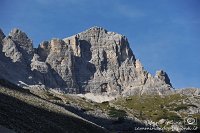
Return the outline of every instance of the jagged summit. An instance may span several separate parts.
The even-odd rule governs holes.
[[[9,34],[11,36],[14,34],[26,34],[23,32],[18,28],[13,28]]]
[[[104,28],[99,26],[95,26],[91,27],[85,31],[92,30],[99,30],[100,31],[101,30],[108,31]]]
[[[172,86],[172,85],[169,78],[167,73],[165,72],[163,71],[165,70],[158,70],[160,71],[156,71],[156,73],[155,77],[160,79],[164,81],[171,86]]]
[[[10,37],[12,41],[14,41],[19,50],[20,51],[27,56],[29,55],[27,54],[33,54],[33,44],[31,39],[29,39],[29,38],[26,34],[26,33],[17,28],[15,28],[9,33],[9,37]]]
[[[70,37],[62,39],[51,39],[51,40],[42,42],[37,48],[33,49],[33,45],[32,42],[24,32],[18,29],[13,29],[7,38],[2,35],[1,50],[0,58],[3,59],[0,63],[1,66],[7,66],[5,67],[0,67],[1,77],[10,81],[23,87],[29,87],[37,85],[47,88],[51,88],[58,91],[66,93],[93,93],[97,94],[115,96],[120,94],[124,95],[143,94],[147,93],[150,94],[167,94],[172,90],[172,86],[166,73],[162,71],[155,76],[151,76],[143,67],[141,62],[136,58],[129,45],[128,39],[122,35],[114,32],[110,32],[103,28],[96,26]]]

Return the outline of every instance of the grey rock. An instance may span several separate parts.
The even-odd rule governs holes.
[[[162,70],[158,71],[157,70],[155,77],[160,79],[165,82],[165,83],[170,85],[171,86],[172,86],[170,82],[170,80],[167,74],[167,73]]]
[[[4,39],[2,38],[5,38],[5,35],[1,29],[0,30],[0,41]]]
[[[165,119],[161,119],[158,121],[159,124],[163,124],[167,121]]]
[[[2,41],[5,37],[5,36],[2,30],[0,28],[0,54],[1,56],[2,46]]]
[[[58,76],[62,78],[60,79],[64,81],[64,83],[58,81],[56,82],[60,85],[59,86],[65,87],[69,90],[70,88],[70,91],[74,92],[78,91],[76,85],[75,81],[74,66],[73,67],[74,60],[73,53],[70,48],[63,40],[57,39],[52,39],[49,44],[49,50],[48,55],[46,59],[46,61],[57,74],[58,74],[56,79],[58,79]],[[41,56],[41,53],[40,54]],[[62,84],[59,84],[60,83]]]
[[[42,61],[46,61],[46,59],[50,51],[50,46],[48,41],[42,41],[44,42],[40,43],[39,47],[37,49],[37,53],[40,57]]]
[[[74,36],[63,39],[66,43],[68,42],[76,56],[74,64],[76,71],[76,79],[79,86],[81,92],[104,93],[106,93],[110,95],[114,95],[123,93],[124,95],[135,94],[136,89],[141,93],[158,93],[162,94],[165,90],[169,91],[172,87],[170,82],[168,82],[169,79],[166,73],[161,73],[159,77],[153,77],[146,71],[144,69],[140,61],[135,59],[135,57],[132,51],[129,46],[127,38],[122,35],[113,32],[109,32],[103,28],[97,27],[93,27],[89,29]]]
[[[25,65],[21,62],[23,58],[21,53],[19,51],[14,41],[9,36],[7,37],[3,37],[3,40],[0,41],[0,74],[0,78],[6,79],[14,83],[15,83],[16,79],[22,80],[23,82],[25,76],[27,72],[28,71],[21,66]],[[22,73],[24,74],[20,75],[20,71],[24,71]],[[4,35],[3,32],[2,34]]]
[[[31,49],[34,46],[31,46],[32,44],[25,49],[23,49],[19,46],[24,46],[28,45],[26,43],[30,43],[30,40],[23,32],[14,30],[9,34],[13,36],[8,36],[3,39],[1,44],[2,48],[0,56],[0,66],[1,77],[10,81],[14,83],[22,86],[27,85],[31,85],[44,83],[44,78],[40,75],[43,73],[38,73],[37,75],[35,71],[31,71],[31,63],[32,53],[28,54],[27,50],[30,46],[31,51],[33,52],[33,49]],[[25,43],[25,44],[21,44],[21,43]],[[42,80],[42,81],[39,80],[43,79]],[[17,36],[18,34],[18,38]]]
[[[164,71],[158,71],[155,76],[153,76],[145,70],[140,61],[136,59],[129,45],[128,39],[124,36],[114,32],[109,32],[103,28],[99,27],[93,27],[85,31],[64,39],[53,39],[49,41],[44,41],[34,51],[32,42],[25,33],[17,29],[12,30],[8,37],[4,37],[2,44],[2,53],[5,53],[0,58],[5,59],[0,62],[0,65],[8,66],[7,70],[5,66],[0,69],[4,74],[0,75],[7,79],[12,79],[11,81],[17,84],[21,81],[28,85],[45,85],[46,88],[52,88],[59,91],[67,93],[86,93],[88,92],[112,96],[121,94],[125,96],[139,94],[166,94],[171,93],[173,89],[168,76]],[[14,72],[14,67],[20,71]],[[7,76],[6,73],[10,73]]]
[[[176,93],[188,96],[200,96],[200,88],[184,88],[180,89],[176,89],[175,93],[176,91]]]
[[[34,54],[33,59],[31,61],[31,68],[32,72],[34,70],[36,70],[42,73],[47,73],[48,71],[48,67],[46,63],[41,61],[40,60],[38,55],[36,54]]]
[[[6,57],[7,57],[11,58],[13,62],[17,62],[21,61],[22,57],[22,55],[19,51],[16,45],[13,40],[9,37],[5,37],[3,40],[3,47],[2,52],[4,52]]]
[[[25,33],[20,30],[15,28],[15,29],[12,30],[9,35],[11,38],[16,44],[20,51],[21,52],[25,52],[29,54],[32,54],[33,52],[33,46],[32,42]]]

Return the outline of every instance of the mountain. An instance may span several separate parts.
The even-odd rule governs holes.
[[[13,83],[22,87],[41,86],[47,89],[51,88],[62,93],[67,93],[84,94],[89,93],[113,96],[121,95],[148,94],[167,94],[173,92],[173,88],[170,82],[168,75],[162,70],[156,72],[155,76],[153,76],[144,69],[140,61],[136,59],[129,45],[128,39],[124,36],[114,32],[110,32],[100,27],[93,27],[85,31],[64,39],[54,39],[42,42],[37,48],[33,48],[33,44],[32,42],[25,33],[18,29],[13,29],[6,38],[1,30],[0,59],[1,60],[0,65],[1,78],[8,80]]]
[[[0,32],[0,132],[17,132],[21,133],[26,132],[39,132],[43,133],[48,132],[57,132],[62,133],[67,132],[71,133],[116,132],[125,133],[134,132],[138,133],[147,131],[152,132],[199,132],[200,114],[199,115],[200,103],[200,89],[194,88],[174,89],[166,72],[159,70],[153,75],[146,71],[139,60],[135,56],[129,45],[128,39],[124,36],[117,33],[108,31],[100,27],[92,27],[92,28],[67,38],[61,39],[53,39],[40,43],[38,48],[34,48],[32,41],[24,32],[18,29],[13,29],[6,37],[1,29]]]

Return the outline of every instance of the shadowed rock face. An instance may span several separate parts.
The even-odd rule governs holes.
[[[2,30],[0,28],[0,40],[2,40],[5,36]]]
[[[49,41],[45,41],[40,44],[38,48],[34,49],[32,42],[25,33],[17,29],[12,30],[8,37],[4,36],[3,32],[0,32],[0,60],[0,66],[1,77],[21,86],[40,85],[45,85],[46,88],[52,88],[68,93],[85,93],[89,92],[101,94],[116,95],[121,94],[125,95],[142,94],[163,94],[171,92],[172,86],[166,73],[163,71],[158,71],[155,77],[145,71],[140,61],[136,59],[132,51],[129,46],[128,39],[124,36],[113,32],[109,32],[103,28],[97,27],[93,27],[85,31],[70,37],[62,39],[53,39]]]

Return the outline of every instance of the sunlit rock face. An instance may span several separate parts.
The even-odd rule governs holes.
[[[32,42],[25,33],[17,29],[13,29],[7,38],[0,29],[0,60],[1,58],[0,65],[1,77],[9,80],[16,84],[23,86],[24,85],[44,85],[47,89],[50,88],[66,93],[92,93],[104,95],[111,95],[113,96],[121,94],[127,96],[127,95],[142,94],[166,94],[172,92],[172,87],[168,75],[162,70],[157,72],[155,76],[153,76],[145,70],[140,61],[136,59],[129,45],[128,39],[124,36],[114,32],[110,32],[100,27],[93,27],[85,31],[63,39],[54,39],[40,43],[39,47],[34,49]]]

